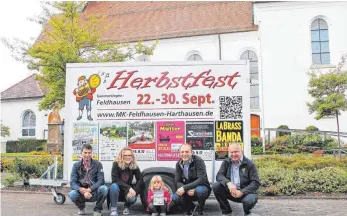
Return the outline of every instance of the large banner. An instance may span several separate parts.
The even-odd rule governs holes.
[[[160,161],[176,161],[180,158],[178,150],[181,145],[184,144],[184,134],[185,136],[184,129],[184,122],[182,121],[168,121],[164,122],[157,122],[157,160]]]
[[[89,144],[93,147],[92,148],[93,159],[99,160],[98,153],[98,125],[97,123],[89,122],[80,122],[78,123],[74,123],[73,126],[72,150],[72,160],[75,161],[79,160],[81,155],[82,146],[85,144]]]
[[[179,159],[178,148],[184,142],[191,144],[195,154],[203,158],[210,170],[214,157],[221,159],[227,157],[227,144],[232,141],[246,144],[245,154],[250,157],[250,100],[249,67],[246,61],[227,62],[221,61],[214,62],[176,62],[162,63],[158,62],[134,63],[97,63],[67,64],[65,123],[66,131],[65,142],[70,144],[64,151],[71,152],[70,146],[72,142],[73,160],[77,159],[80,152],[81,143],[92,142],[95,156],[103,162],[106,172],[117,154],[122,147],[128,146],[134,149],[136,158],[144,167],[153,166],[170,166]],[[82,134],[79,130],[79,124],[89,124],[88,128],[97,130],[95,134]],[[68,161],[67,167],[72,167],[72,161]],[[152,162],[160,160],[161,164]]]
[[[203,121],[195,122],[190,121],[186,122],[186,143],[190,144],[193,148],[194,154],[198,155],[199,156],[204,160],[212,160],[213,158],[214,150],[213,152],[214,144],[214,122],[212,121]]]
[[[198,64],[193,67],[190,65],[182,65],[178,67],[173,65],[132,66],[116,67],[100,67],[96,68],[90,67],[79,69],[73,68],[69,75],[69,79],[73,80],[67,90],[68,91],[73,119],[77,119],[77,121],[97,121],[101,122],[106,121],[173,120],[182,120],[186,121],[198,120],[237,119],[242,120],[244,111],[243,100],[242,95],[245,88],[249,88],[241,78],[241,71],[245,70],[244,65],[237,65],[229,66],[221,64],[207,65],[200,65]]]
[[[126,122],[114,122],[110,123],[100,123],[99,128],[99,133],[100,131],[99,137],[100,159],[102,161],[113,161],[118,155],[119,151],[127,145],[127,127]]]
[[[235,142],[240,144],[243,150],[243,122],[241,121],[216,121],[215,124],[215,147],[216,159],[224,159],[228,157],[228,148],[230,143]]]

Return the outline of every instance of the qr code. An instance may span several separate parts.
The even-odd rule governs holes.
[[[242,96],[221,96],[219,97],[220,109],[220,119],[241,119],[243,118],[242,105]]]

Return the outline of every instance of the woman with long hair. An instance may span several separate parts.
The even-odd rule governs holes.
[[[136,163],[135,156],[133,150],[129,147],[125,147],[119,152],[118,156],[114,162],[111,173],[112,180],[112,184],[110,190],[111,213],[110,216],[118,216],[117,209],[117,204],[118,200],[125,200],[123,214],[127,216],[130,212],[129,207],[136,202],[138,193],[140,192],[140,184],[141,172],[139,168]],[[136,186],[134,187],[132,186],[132,182],[134,175],[136,179]]]

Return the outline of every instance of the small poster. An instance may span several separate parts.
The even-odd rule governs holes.
[[[157,131],[156,135],[157,139],[157,160],[160,161],[176,161],[180,159],[180,156],[178,151],[181,145],[184,144],[185,137],[184,126],[184,122],[182,121],[166,121],[164,122],[157,122]]]
[[[155,156],[155,147],[154,126],[154,122],[152,121],[137,121],[133,122],[129,122],[128,125],[128,146],[132,148],[133,149],[135,154],[136,160],[141,161],[153,161],[156,159]]]
[[[161,206],[165,204],[164,195],[164,191],[162,190],[154,190],[153,195],[153,205],[156,206]]]
[[[222,160],[228,157],[228,150],[229,144],[233,142],[238,143],[243,147],[243,122],[241,121],[216,121],[215,126],[215,149],[216,159]]]
[[[127,145],[126,140],[127,131],[127,127],[126,122],[113,122],[111,123],[100,123],[99,136],[100,159],[102,161],[113,161],[118,155],[119,151]]]
[[[80,122],[78,123],[74,123],[73,126],[72,150],[72,160],[75,161],[79,160],[81,158],[81,154],[82,146],[85,144],[90,144],[92,147],[92,154],[93,154],[92,158],[96,160],[100,159],[99,158],[98,151],[98,125],[97,123],[87,122]]]
[[[197,122],[193,121],[189,121],[187,122],[186,123],[186,143],[190,144],[192,146],[194,154],[199,156],[200,157],[204,160],[213,160],[213,156],[214,152],[213,148],[214,146],[214,122],[212,121],[201,121]]]

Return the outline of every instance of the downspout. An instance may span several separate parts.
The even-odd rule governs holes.
[[[215,169],[216,164],[215,166],[216,161],[215,154],[215,144],[213,148],[210,148],[213,150],[212,155],[213,155],[212,164],[212,184],[216,183],[215,182],[215,173],[216,167]],[[218,49],[219,53],[218,53],[219,55],[219,59],[221,62],[221,41],[220,34],[218,34],[218,43],[219,51]]]
[[[221,41],[220,34],[218,34],[218,38],[219,48],[219,60],[221,60]]]
[[[261,86],[260,90],[261,90],[260,96],[261,96],[260,104],[261,108],[261,115],[262,113],[261,121],[262,135],[263,139],[262,141],[263,153],[265,153],[265,144],[266,146],[265,139],[265,125],[264,118],[265,120],[264,103],[264,79],[263,62],[262,45],[261,32],[262,28],[261,21],[258,22],[258,27],[260,50],[260,62],[261,60],[260,70],[261,70],[259,74],[260,82]],[[267,132],[270,133],[270,131]]]

